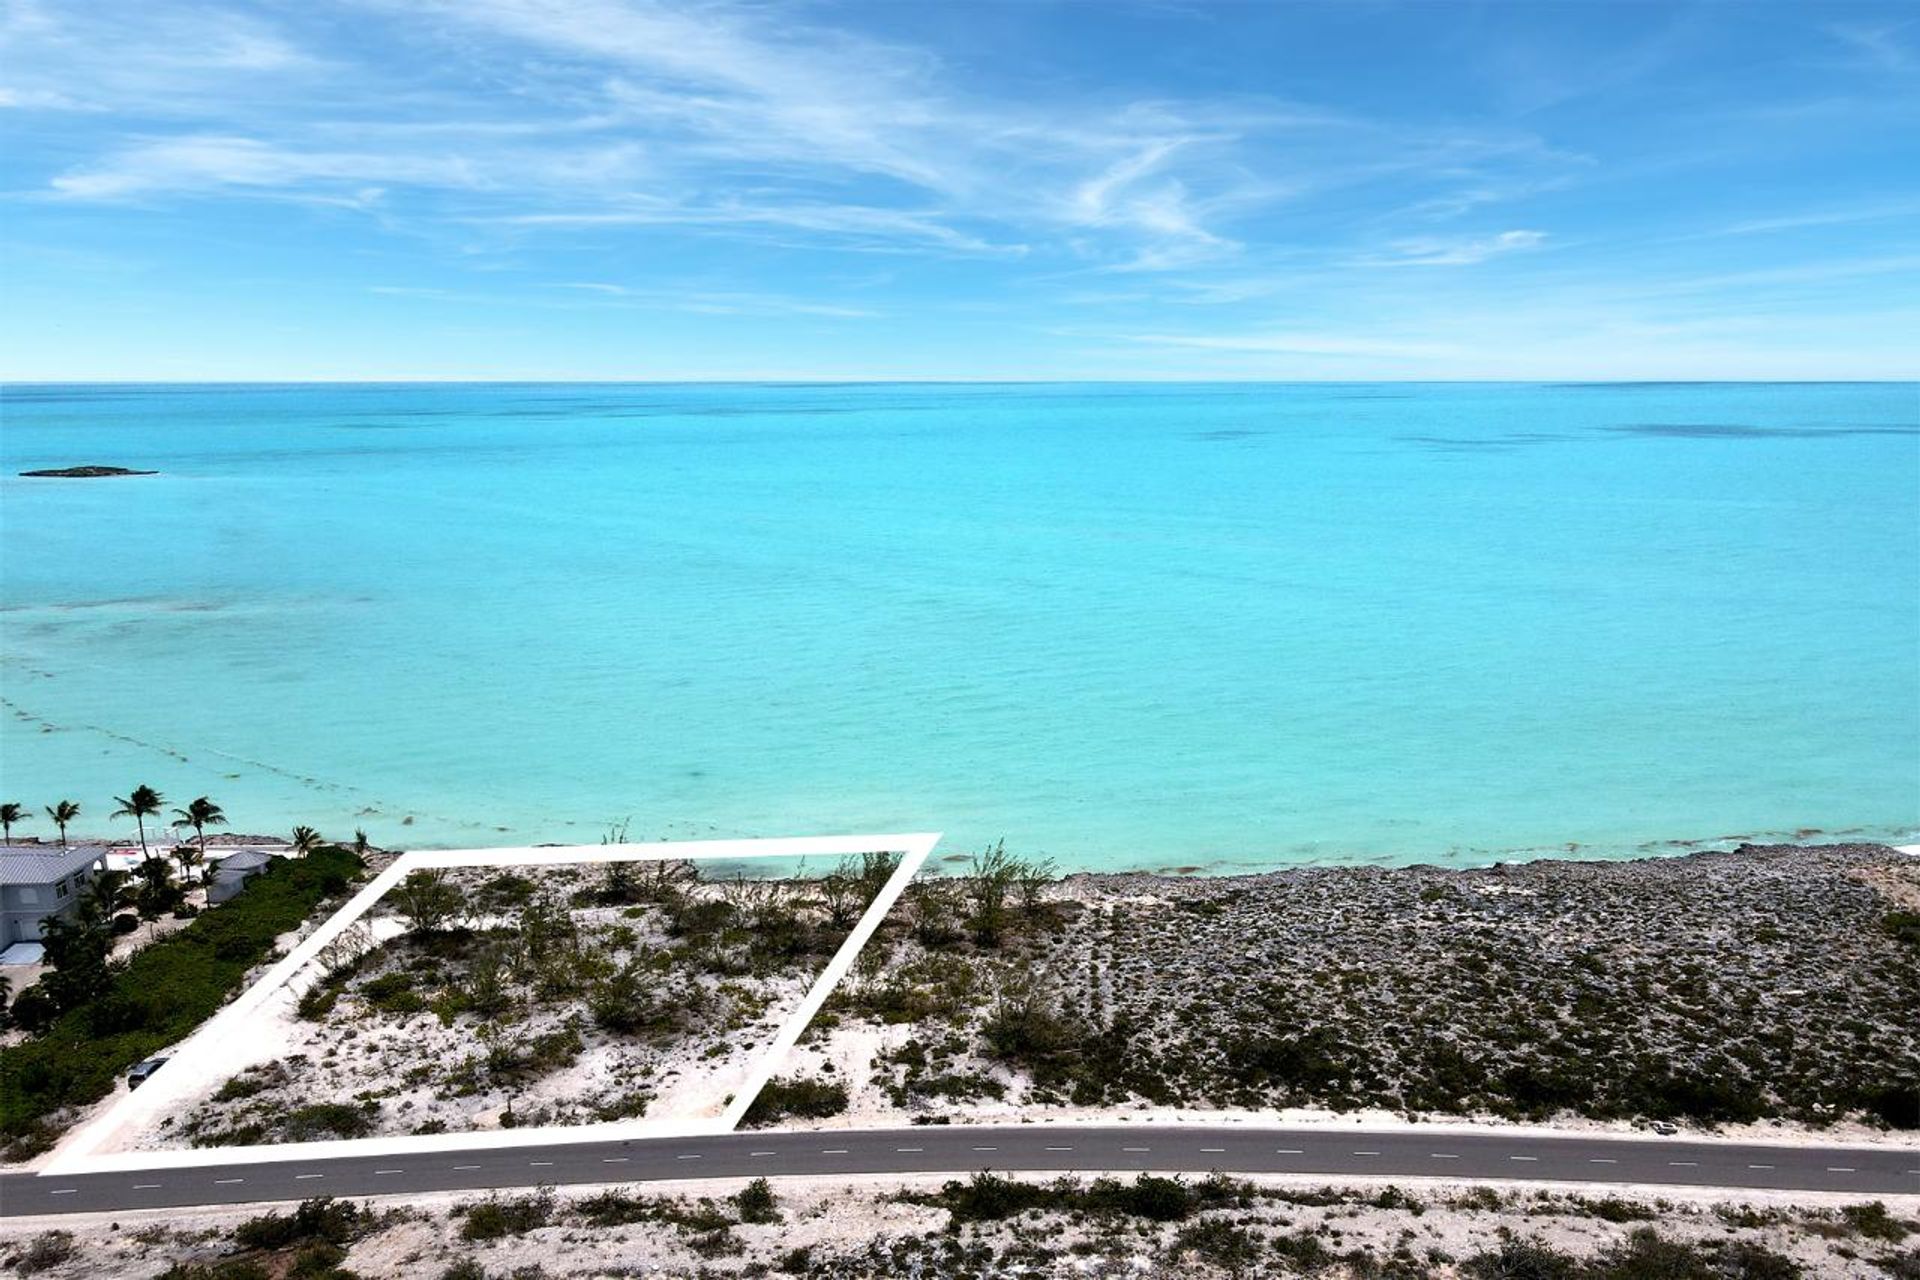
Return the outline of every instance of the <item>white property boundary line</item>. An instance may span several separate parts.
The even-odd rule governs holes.
[[[671,860],[789,858],[899,852],[902,860],[718,1118],[677,1121],[643,1119],[594,1124],[180,1150],[101,1153],[99,1149],[124,1128],[144,1126],[181,1099],[179,1087],[168,1089],[169,1071],[160,1070],[70,1137],[41,1171],[42,1176],[314,1158],[502,1148],[566,1142],[704,1135],[730,1132],[800,1038],[937,843],[940,833],[920,833],[411,852],[402,855],[258,980],[175,1048],[168,1063],[217,1056],[229,1033],[302,972],[321,950],[372,908],[414,870],[481,866],[514,867]],[[198,1079],[194,1072],[173,1071],[173,1081]]]

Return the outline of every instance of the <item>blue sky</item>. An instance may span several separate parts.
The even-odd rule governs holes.
[[[1920,7],[1910,4],[1021,3],[746,4],[635,0],[279,0],[252,4],[127,0],[0,0],[1,376],[18,379],[581,378],[1912,378],[1920,375]]]

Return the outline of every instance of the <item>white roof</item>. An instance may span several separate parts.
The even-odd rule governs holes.
[[[50,884],[76,872],[91,867],[105,852],[103,846],[82,844],[65,847],[55,844],[14,844],[0,846],[0,884],[25,885],[39,885]]]

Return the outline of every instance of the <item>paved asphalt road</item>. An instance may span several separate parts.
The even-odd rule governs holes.
[[[1740,1145],[1665,1139],[1632,1140],[1467,1134],[1306,1130],[1141,1125],[1136,1127],[926,1127],[917,1129],[758,1133],[375,1157],[276,1161],[64,1177],[15,1175],[0,1178],[0,1216],[289,1200],[324,1194],[346,1196],[710,1177],[958,1173],[974,1171],[1270,1173],[1399,1177],[1426,1176],[1820,1191],[1859,1195],[1920,1194],[1920,1147],[1867,1149]]]

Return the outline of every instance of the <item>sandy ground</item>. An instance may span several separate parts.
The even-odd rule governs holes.
[[[1026,1083],[1019,1073],[975,1057],[961,1064],[1001,1081],[1009,1091],[1007,1099],[959,1102],[944,1099],[927,1113],[951,1117],[950,1124],[1057,1125],[1169,1124],[1274,1126],[1519,1135],[1646,1138],[1647,1126],[1562,1115],[1550,1124],[1527,1124],[1489,1116],[1424,1116],[1415,1120],[1397,1112],[1378,1110],[1340,1111],[1309,1107],[1249,1110],[1215,1110],[1134,1105],[1107,1107],[1050,1106],[1029,1109],[1018,1102]],[[779,1074],[812,1075],[847,1085],[850,1103],[844,1113],[824,1119],[788,1123],[785,1127],[833,1130],[899,1127],[912,1123],[913,1114],[902,1112],[882,1088],[876,1060],[922,1033],[915,1025],[846,1020],[796,1046],[782,1063]],[[1751,1124],[1725,1124],[1709,1129],[1682,1125],[1676,1139],[1816,1147],[1843,1145],[1906,1148],[1914,1145],[1913,1136],[1854,1122],[1841,1122],[1817,1129],[1787,1121],[1770,1121]]]
[[[591,1122],[583,1108],[595,1099],[615,1099],[642,1087],[651,1094],[640,1117],[650,1121],[717,1119],[812,983],[813,965],[749,979],[700,974],[696,980],[726,1008],[752,1012],[744,1021],[695,1025],[678,1034],[642,1038],[604,1033],[591,1024],[580,1001],[530,1013],[516,1027],[527,1038],[575,1024],[585,1045],[574,1062],[528,1083],[450,1099],[437,1077],[406,1084],[419,1068],[467,1059],[486,1052],[469,1015],[447,1023],[430,1011],[400,1016],[365,1012],[343,998],[334,1014],[318,1021],[298,1017],[299,997],[324,975],[318,960],[269,998],[223,1041],[218,1058],[182,1059],[194,1078],[168,1081],[178,1101],[156,1124],[117,1132],[99,1153],[172,1149],[192,1145],[184,1130],[197,1120],[218,1128],[234,1105],[213,1096],[249,1068],[292,1067],[296,1073],[270,1106],[354,1101],[373,1089],[381,1094],[373,1136],[397,1136],[428,1128],[449,1132],[491,1131],[517,1123],[560,1124]],[[378,908],[362,921],[372,945],[388,944],[406,933],[402,921]],[[581,908],[572,913],[585,929],[623,923],[619,908]],[[476,931],[514,923],[506,918],[482,916],[470,921]]]
[[[886,973],[850,977],[834,1017],[823,1019],[793,1052],[787,1072],[836,1080],[849,1089],[849,1107],[822,1127],[883,1127],[941,1118],[950,1123],[1204,1123],[1330,1126],[1646,1135],[1644,1121],[1585,1119],[1564,1110],[1545,1125],[1499,1117],[1486,1110],[1329,1109],[1310,1098],[1208,1099],[1193,1094],[1197,1107],[1160,1106],[1136,1095],[1070,1105],[1058,1089],[1042,1098],[1024,1071],[990,1059],[978,1025],[1002,972],[1047,972],[1063,1003],[1086,1002],[1093,1017],[1128,996],[1138,1018],[1173,1012],[1174,1043],[1184,1052],[1193,1034],[1177,1016],[1190,1005],[1220,1005],[1219,984],[1258,982],[1258,971],[1226,965],[1236,944],[1253,953],[1260,940],[1214,930],[1205,945],[1181,944],[1186,924],[1168,908],[1198,906],[1191,925],[1197,937],[1222,900],[1244,895],[1257,904],[1272,877],[1200,881],[1143,876],[1072,876],[1047,888],[1047,897],[1091,911],[1135,911],[1143,918],[1182,921],[1161,930],[1149,959],[1134,933],[1109,942],[1092,928],[1075,944],[1012,954],[950,952],[944,962],[981,974],[973,994],[955,1002],[945,967],[916,971],[915,990],[960,1013],[954,1021],[886,1022],[877,1011],[900,1008],[888,976],[928,955],[914,938],[894,932]],[[1443,923],[1492,931],[1526,929],[1576,958],[1588,949],[1589,906],[1615,917],[1633,917],[1633,894],[1671,897],[1676,886],[1717,890],[1754,916],[1807,900],[1849,928],[1859,928],[1859,882],[1872,886],[1885,904],[1920,902],[1920,867],[1864,848],[1849,876],[1844,860],[1855,853],[1806,850],[1806,862],[1768,850],[1670,861],[1641,864],[1554,865],[1545,877],[1522,868],[1510,873],[1292,873],[1351,881],[1322,899],[1288,904],[1300,914],[1251,921],[1286,942],[1289,928],[1309,939],[1346,936],[1352,911],[1455,893],[1441,910],[1407,911],[1399,933],[1358,957],[1334,953],[1329,964],[1344,981],[1359,972],[1416,978],[1446,964],[1451,951]],[[1681,1136],[1779,1144],[1909,1146],[1913,1136],[1886,1130],[1866,1118],[1826,1121],[1813,1116],[1751,1123],[1679,1124]],[[1803,990],[1802,978],[1820,978],[1817,961],[1811,971],[1758,967],[1744,978],[1765,1009],[1802,1024],[1803,1038],[1827,1034],[1828,1022],[1807,1027],[1804,1008],[1816,996],[1841,1009],[1852,988]],[[1693,930],[1701,945],[1675,949],[1675,968],[1717,953],[1721,935],[1696,929],[1683,912],[1679,919],[1636,925],[1645,935],[1625,942],[1610,932],[1599,945],[1627,947],[1634,958],[1653,954],[1678,930]],[[1679,1053],[1720,1044],[1693,1031],[1681,1008],[1663,1008],[1642,1039],[1672,1041]],[[935,1065],[915,1055],[907,1071],[885,1060],[914,1040]],[[1912,1048],[1911,1030],[1900,1032],[1897,1018],[1879,1042]],[[959,1085],[908,1095],[903,1106],[899,1086],[913,1086],[919,1080]],[[1402,999],[1407,1007],[1444,998],[1434,988]],[[1903,997],[1886,995],[1873,1015],[1885,1020]],[[1868,959],[1892,964],[1890,945]],[[1844,1044],[1843,1027],[1818,1043]],[[1179,961],[1179,981],[1157,966]],[[1614,998],[1616,1007],[1637,1008],[1630,994]],[[1221,1039],[1198,1036],[1196,1052]],[[1499,905],[1472,906],[1473,896]],[[1865,916],[1878,922],[1869,898]]]
[[[1405,1245],[1418,1257],[1464,1258],[1495,1245],[1502,1231],[1582,1257],[1619,1243],[1633,1228],[1652,1224],[1668,1239],[1696,1242],[1747,1240],[1793,1258],[1811,1278],[1885,1276],[1871,1261],[1894,1254],[1895,1244],[1844,1229],[1847,1198],[1675,1191],[1652,1197],[1628,1187],[1453,1183],[1440,1180],[1401,1180],[1405,1200],[1380,1201],[1377,1180],[1268,1178],[1247,1180],[1304,1201],[1340,1192],[1333,1204],[1274,1201],[1253,1213],[1231,1212],[1230,1218],[1278,1232],[1316,1234],[1340,1250],[1364,1249],[1383,1257]],[[493,1276],[535,1267],[545,1277],[627,1275],[674,1277],[737,1275],[802,1248],[817,1262],[858,1253],[873,1241],[942,1240],[949,1216],[941,1209],[893,1200],[902,1191],[935,1192],[944,1178],[786,1178],[775,1183],[781,1222],[733,1226],[727,1233],[739,1252],[701,1256],[699,1236],[658,1223],[603,1228],[568,1221],[568,1205],[608,1188],[570,1187],[556,1198],[555,1224],[487,1243],[460,1240],[457,1209],[481,1199],[468,1194],[419,1195],[367,1204],[388,1216],[377,1229],[352,1244],[343,1266],[368,1277],[435,1276],[458,1259],[473,1258]],[[197,1212],[159,1211],[11,1220],[0,1224],[0,1259],[51,1229],[72,1232],[78,1252],[69,1262],[43,1273],[60,1279],[143,1280],[173,1262],[207,1263],[236,1252],[229,1238],[235,1226],[261,1213],[288,1211],[288,1205],[253,1205]],[[1053,1213],[1023,1222],[963,1227],[959,1239],[1003,1246],[1023,1229],[1061,1254],[1056,1265],[1005,1274],[1076,1276],[1090,1274],[1095,1252],[1108,1264],[1098,1274],[1219,1275],[1173,1252],[1174,1227],[1131,1222],[1119,1233]],[[720,1179],[617,1188],[694,1203],[705,1198],[723,1212],[743,1182]],[[1893,1197],[1880,1202],[1897,1221],[1920,1219],[1920,1197]],[[1616,1223],[1593,1215],[1595,1205],[1628,1206],[1648,1218]],[[1458,1268],[1438,1262],[1426,1274],[1452,1278]],[[887,1276],[886,1270],[845,1270],[836,1274]]]
[[[1004,1102],[942,1103],[937,1112],[953,1124],[1071,1126],[1141,1125],[1270,1126],[1400,1132],[1429,1132],[1552,1137],[1563,1136],[1646,1139],[1651,1133],[1645,1126],[1564,1116],[1550,1124],[1526,1124],[1489,1116],[1435,1116],[1412,1120],[1399,1113],[1375,1110],[1340,1112],[1314,1108],[1220,1111],[1142,1106],[1108,1108],[1051,1106],[1039,1111]],[[1839,1123],[1819,1130],[1782,1121],[1745,1125],[1722,1125],[1712,1130],[1683,1125],[1672,1140],[1810,1147],[1852,1146],[1903,1149],[1914,1146],[1914,1137],[1855,1123]],[[876,1087],[853,1089],[848,1112],[829,1118],[790,1124],[784,1127],[830,1130],[900,1127],[909,1122]],[[850,1063],[861,1061],[851,1036],[846,1044],[836,1039],[830,1053],[805,1055],[792,1060],[798,1073],[818,1072],[825,1062]],[[843,1071],[826,1073],[827,1078],[854,1079]],[[901,1028],[862,1028],[866,1031],[897,1031]],[[875,1036],[884,1042],[895,1037]]]
[[[1521,1135],[1644,1138],[1651,1132],[1646,1125],[1562,1115],[1549,1124],[1529,1124],[1487,1115],[1426,1115],[1413,1120],[1402,1113],[1382,1110],[1337,1111],[1312,1107],[1242,1110],[1217,1110],[1140,1105],[1101,1107],[1020,1105],[1028,1084],[1022,1074],[976,1056],[957,1059],[958,1067],[998,1079],[1008,1090],[1007,1098],[964,1101],[943,1099],[924,1114],[949,1117],[952,1124],[1110,1125],[1110,1123],[1277,1126]],[[924,1032],[911,1023],[890,1024],[845,1020],[827,1030],[813,1034],[788,1054],[778,1073],[836,1080],[849,1088],[847,1111],[829,1118],[789,1123],[786,1127],[828,1129],[888,1128],[911,1124],[915,1113],[901,1111],[883,1088],[884,1073],[876,1068],[880,1057]],[[1778,1119],[1750,1124],[1724,1124],[1710,1128],[1681,1124],[1677,1138],[1791,1146],[1853,1145],[1898,1148],[1912,1147],[1913,1136],[1849,1120],[1818,1128]]]

